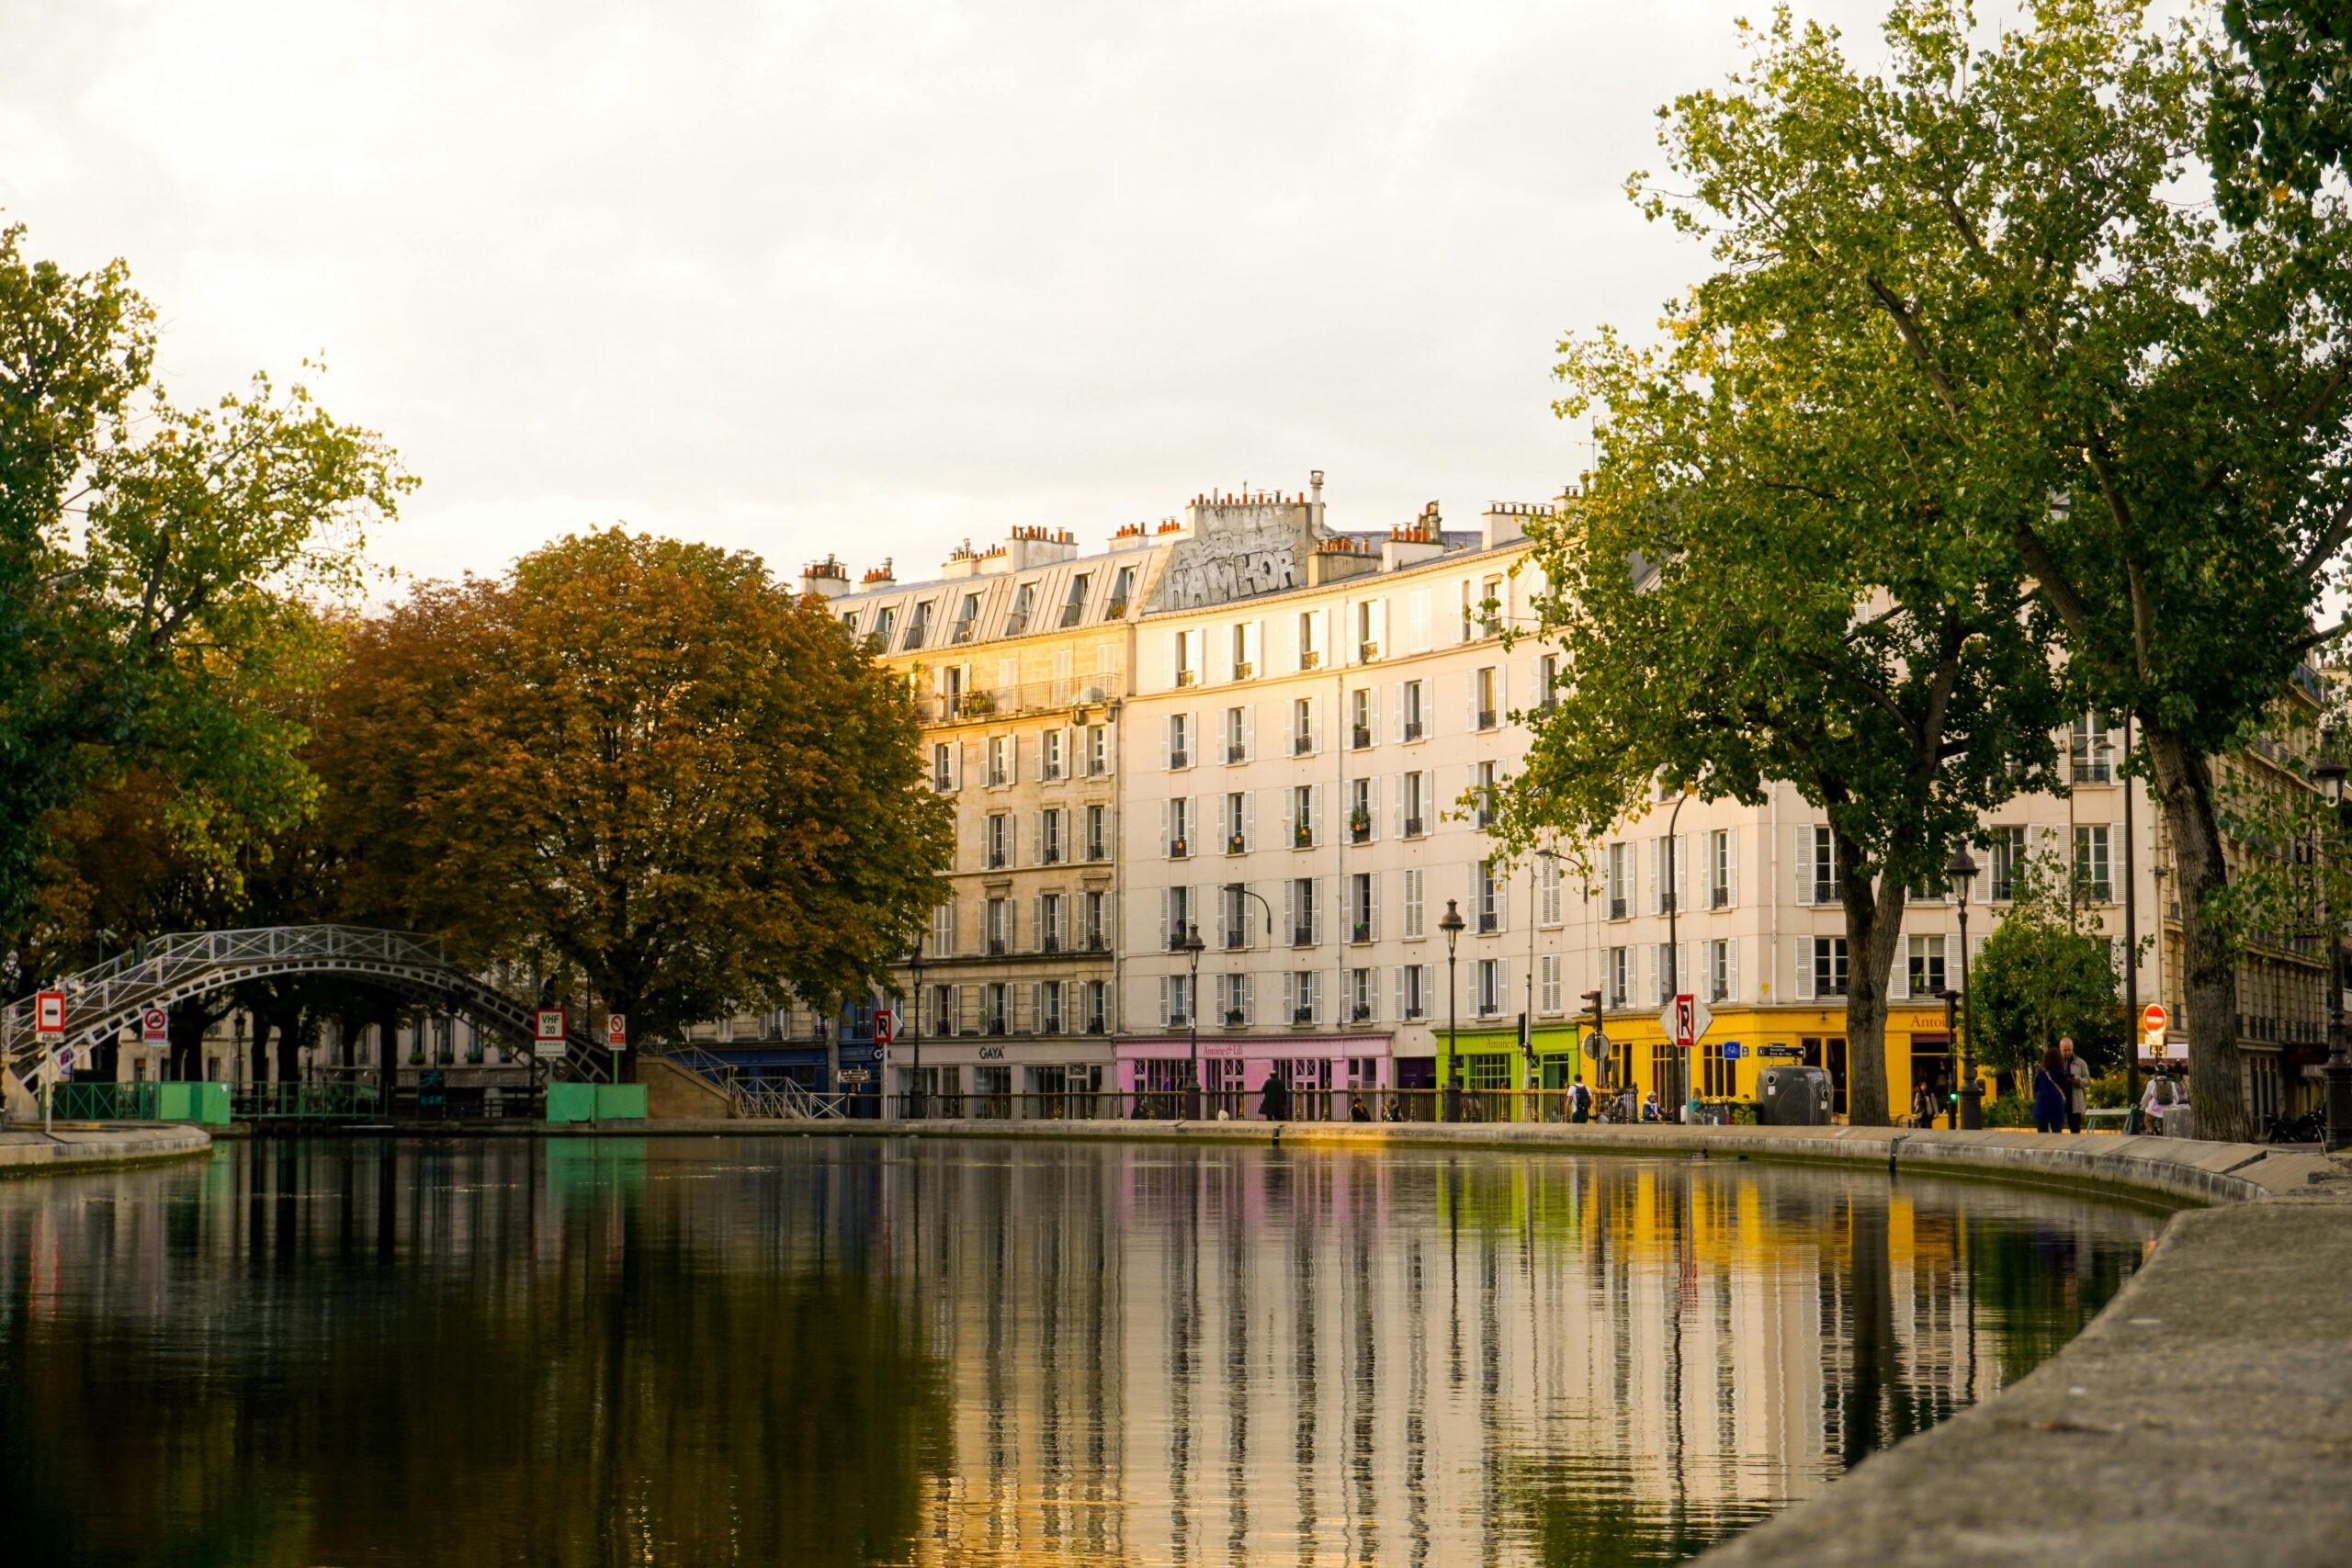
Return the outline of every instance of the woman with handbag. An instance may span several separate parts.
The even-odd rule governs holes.
[[[2033,1114],[2038,1133],[2064,1133],[2068,1122],[2070,1076],[2056,1047],[2049,1048],[2033,1070]]]

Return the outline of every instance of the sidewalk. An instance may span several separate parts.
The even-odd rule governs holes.
[[[52,1134],[45,1134],[37,1126],[0,1129],[0,1173],[17,1175],[61,1173],[94,1166],[131,1164],[187,1157],[209,1152],[213,1140],[199,1127],[179,1124],[59,1123]]]

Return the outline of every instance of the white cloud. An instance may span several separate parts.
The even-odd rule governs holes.
[[[1493,498],[1545,495],[1581,466],[1582,444],[1549,414],[1551,347],[1561,331],[1611,320],[1640,327],[1704,258],[1639,219],[1619,194],[1628,170],[1657,162],[1651,110],[1677,92],[1717,80],[1735,56],[1732,4],[1528,6],[1501,0],[1197,0],[1125,7],[1023,0],[752,4],[752,0],[386,0],[322,6],[300,0],[17,0],[0,17],[0,204],[32,226],[35,251],[82,266],[121,254],[164,311],[174,385],[192,396],[326,352],[328,406],[384,428],[427,482],[380,550],[409,571],[492,570],[556,532],[625,516],[636,525],[762,549],[784,571],[834,547],[921,570],[962,537],[1047,522],[1093,540],[1213,486],[1298,487],[1310,467],[1329,469],[1335,520],[1365,528],[1401,520],[1434,496],[1461,516]],[[1862,36],[1880,7],[1839,0],[1819,8]]]

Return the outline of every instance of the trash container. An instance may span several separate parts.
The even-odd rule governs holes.
[[[1765,1068],[1758,1074],[1756,1100],[1758,1122],[1767,1125],[1825,1125],[1830,1122],[1830,1084],[1827,1073],[1822,1068],[1807,1066],[1776,1066]]]

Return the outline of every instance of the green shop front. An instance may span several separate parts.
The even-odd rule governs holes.
[[[1522,1055],[1518,1026],[1458,1031],[1451,1044],[1443,1029],[1436,1032],[1437,1077],[1440,1088],[1488,1094],[1528,1089],[1560,1090],[1576,1080],[1581,1063],[1579,1029],[1566,1021],[1532,1030],[1528,1054]]]

